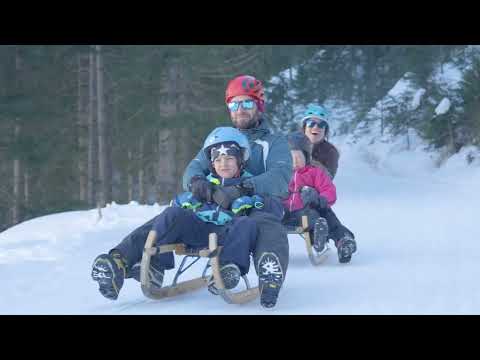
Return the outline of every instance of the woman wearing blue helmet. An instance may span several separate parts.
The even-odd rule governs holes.
[[[338,168],[339,153],[335,146],[328,141],[328,137],[330,131],[328,122],[329,118],[329,112],[322,106],[314,104],[310,104],[304,113],[301,124],[303,132],[313,145],[312,154],[312,162],[314,165],[322,167],[327,170],[332,180],[335,176]]]
[[[238,283],[241,276],[248,273],[250,264],[250,253],[254,250],[257,233],[256,222],[247,216],[241,216],[257,210],[263,210],[263,199],[255,195],[241,197],[235,201],[226,209],[215,203],[214,194],[217,187],[234,186],[251,175],[243,169],[250,155],[250,148],[248,140],[239,130],[228,127],[221,127],[212,131],[205,141],[203,149],[211,164],[210,168],[211,172],[207,177],[207,181],[195,183],[206,187],[207,198],[196,197],[197,189],[177,195],[169,207],[156,217],[135,230],[107,254],[102,254],[95,259],[92,271],[93,280],[98,281],[100,294],[112,300],[116,300],[125,278],[134,278],[140,282],[140,262],[148,234],[152,230],[156,230],[158,238],[156,246],[169,244],[182,243],[195,248],[208,247],[208,234],[217,232],[219,244],[224,246],[220,255],[221,275],[226,289],[233,289]],[[174,257],[172,252],[153,256],[150,266],[150,276],[154,287],[161,288],[165,270],[174,269]],[[209,285],[211,292],[216,293],[213,280]]]
[[[338,253],[340,263],[346,263],[350,262],[352,255],[356,250],[356,243],[353,233],[341,223],[331,208],[333,202],[324,194],[319,194],[319,186],[302,186],[301,195],[303,208],[291,213],[287,212],[283,223],[290,225],[295,222],[296,226],[303,215],[307,215],[313,227],[311,236],[314,240],[314,247],[319,253],[323,250],[328,239],[334,240]],[[328,111],[322,106],[314,104],[309,104],[301,121],[301,131],[290,135],[289,142],[294,162],[299,161],[294,157],[299,155],[297,150],[301,150],[304,155],[304,159],[300,161],[301,166],[311,165],[319,168],[333,179],[337,171],[339,154],[337,149],[327,139],[329,134]],[[305,175],[304,183],[325,183],[322,173],[318,173],[314,180]],[[291,184],[291,188],[296,188],[295,183],[302,183],[302,169],[298,175],[295,171]],[[305,142],[310,144],[302,146]]]

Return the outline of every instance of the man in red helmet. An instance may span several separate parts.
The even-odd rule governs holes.
[[[275,306],[279,292],[285,278],[288,262],[289,250],[287,234],[281,223],[283,215],[283,209],[280,199],[288,196],[288,184],[292,175],[292,162],[287,141],[284,136],[271,133],[262,117],[266,107],[263,84],[253,76],[241,75],[230,81],[227,86],[225,100],[233,125],[249,138],[252,153],[246,164],[246,170],[254,176],[235,186],[218,188],[213,194],[213,200],[222,207],[228,208],[233,201],[241,196],[255,194],[263,195],[273,203],[268,206],[279,209],[277,216],[266,212],[259,212],[250,216],[256,220],[258,232],[256,248],[253,253],[255,266],[259,279],[262,306],[269,308]],[[209,162],[201,150],[187,167],[183,177],[183,186],[186,191],[190,191],[199,199],[208,201],[209,196],[212,192],[211,184],[206,180],[209,170]]]

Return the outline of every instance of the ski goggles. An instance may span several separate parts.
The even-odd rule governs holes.
[[[255,108],[255,101],[251,99],[246,99],[248,100],[237,101],[233,101],[228,103],[227,105],[228,109],[232,112],[235,112],[239,110],[240,104],[244,110],[251,110]]]
[[[210,151],[210,155],[211,159],[212,162],[216,160],[220,155],[227,155],[236,157],[240,158],[242,154],[241,153],[241,149],[234,143],[222,143],[221,146],[212,147]]]
[[[304,125],[310,128],[314,128],[316,126],[321,129],[325,129],[328,127],[328,123],[325,120],[317,121],[311,118],[308,118],[304,120]]]

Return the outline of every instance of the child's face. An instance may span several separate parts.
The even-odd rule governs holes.
[[[213,166],[216,172],[220,177],[228,179],[238,176],[239,168],[236,157],[229,155],[219,155],[213,162]]]
[[[300,169],[304,167],[305,167],[306,163],[305,157],[302,151],[298,150],[291,150],[291,153],[293,162],[293,166],[294,170]]]

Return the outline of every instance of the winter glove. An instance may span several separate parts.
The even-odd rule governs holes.
[[[194,210],[194,211],[202,205],[202,203],[197,200],[193,195],[191,192],[186,192],[179,194],[172,200],[170,205],[176,207],[181,207],[181,208]]]
[[[233,201],[241,197],[242,195],[240,188],[237,186],[228,186],[226,187],[218,186],[215,190],[212,197],[213,201],[225,209],[229,209]]]
[[[246,196],[242,196],[233,201],[231,208],[232,212],[236,215],[246,215],[249,209],[253,208],[254,206],[254,202],[252,198],[253,197]]]
[[[214,188],[214,185],[209,181],[203,177],[196,176],[191,179],[190,189],[194,197],[201,201],[212,202],[212,196]]]
[[[328,202],[328,200],[324,197],[320,195],[319,194],[317,203],[315,207],[318,209],[327,209],[329,207]]]
[[[221,206],[225,209],[229,209],[233,201],[242,196],[252,196],[254,192],[254,184],[245,181],[238,185],[232,186],[217,187],[214,192],[212,197],[214,202]]]
[[[242,196],[233,201],[231,208],[232,212],[236,215],[246,215],[248,212],[248,210],[253,208],[261,210],[264,206],[264,202],[263,198],[257,195],[251,196],[253,197],[247,196]]]
[[[321,209],[325,209],[328,208],[328,202],[326,198],[318,194],[317,190],[311,187],[306,186],[302,188],[301,192],[301,196],[303,203],[305,207],[309,206],[313,208]]]
[[[261,196],[257,195],[254,195],[251,197],[254,205],[254,208],[259,209],[263,209],[265,205],[265,201]]]

